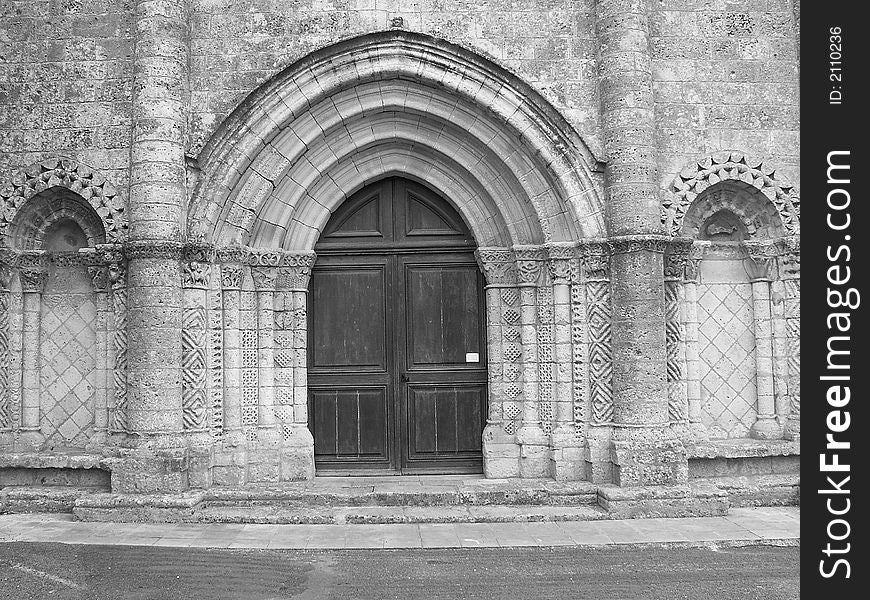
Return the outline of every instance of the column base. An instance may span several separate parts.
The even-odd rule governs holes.
[[[550,463],[550,474],[556,481],[574,481],[583,480],[585,475],[585,461],[584,440],[578,436],[573,427],[558,428],[551,436]]]
[[[520,477],[520,458],[521,450],[515,436],[504,431],[503,423],[491,422],[485,426],[482,437],[483,441],[483,466],[485,477],[497,479],[502,478],[515,478]]]
[[[768,440],[782,439],[782,428],[776,420],[775,415],[759,415],[756,421],[750,429],[750,437],[755,439]]]
[[[790,418],[789,417],[784,428],[783,435],[784,439],[795,441],[800,441],[800,421]]]
[[[39,429],[30,429],[21,431],[17,440],[17,444],[22,451],[37,451],[41,449],[45,440],[44,436]]]
[[[533,425],[524,425],[517,431],[517,439],[520,444],[520,457],[519,464],[520,478],[544,478],[549,477],[550,469],[549,441],[547,436],[539,426]]]
[[[673,437],[671,431],[666,427],[660,428],[645,428],[615,429],[610,451],[613,468],[613,483],[622,487],[672,485],[688,482],[688,462],[687,453],[683,442]]]
[[[593,483],[610,483],[612,479],[612,464],[610,458],[610,447],[611,431],[609,426],[589,426],[584,444],[585,470],[585,479]]]

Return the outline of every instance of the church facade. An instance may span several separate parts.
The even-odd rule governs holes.
[[[39,2],[0,0],[0,467],[8,484],[103,471],[115,493],[147,494],[301,481],[320,475],[451,473],[635,487],[682,485],[703,475],[770,474],[799,460],[800,219],[798,69],[799,5],[796,1],[460,0],[131,0]]]

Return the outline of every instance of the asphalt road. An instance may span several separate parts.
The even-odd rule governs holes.
[[[188,599],[192,600],[343,599],[511,599],[679,600],[684,599],[775,600],[799,598],[798,548],[751,547],[724,549],[638,549],[609,547],[600,549],[554,548],[308,551],[298,550],[224,550],[18,543],[0,544],[0,598],[17,600],[42,599]]]

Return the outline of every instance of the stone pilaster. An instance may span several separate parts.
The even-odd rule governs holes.
[[[128,368],[127,353],[128,349],[127,318],[127,270],[126,261],[120,253],[111,253],[107,258],[109,282],[111,290],[111,309],[112,315],[111,324],[112,340],[107,345],[107,361],[112,367],[112,390],[110,408],[109,431],[113,434],[125,434],[127,430],[128,388],[127,383]]]
[[[222,314],[224,382],[223,396],[224,400],[223,435],[224,444],[232,446],[241,444],[243,440],[241,413],[242,375],[240,327],[240,292],[243,275],[242,264],[225,263],[220,265],[222,294]]]
[[[312,253],[290,253],[283,255],[277,274],[276,291],[283,294],[285,321],[283,334],[285,341],[278,350],[288,355],[283,359],[283,369],[289,376],[290,391],[285,391],[284,404],[292,410],[292,420],[282,423],[282,445],[280,457],[280,478],[285,481],[308,479],[314,477],[314,439],[308,427],[307,360],[307,292],[312,269],[316,256]]]
[[[670,424],[676,435],[686,443],[695,441],[692,436],[689,421],[686,355],[684,274],[689,253],[692,245],[692,239],[673,239],[668,244],[665,254],[664,292],[665,296],[667,380],[668,388],[668,416]]]
[[[504,248],[479,248],[476,252],[477,259],[486,280],[486,298],[487,332],[489,337],[488,360],[488,407],[487,422],[483,434],[483,450],[484,472],[489,478],[519,477],[520,447],[516,439],[517,423],[521,411],[519,405],[522,350],[520,344],[520,308],[516,277],[516,264],[513,252]]]
[[[280,434],[276,431],[275,406],[274,300],[277,266],[252,266],[252,273],[257,299],[258,353],[258,378],[260,389],[258,411],[259,440],[277,443]]]
[[[211,253],[208,248],[190,247],[185,250],[182,272],[183,300],[181,341],[182,349],[182,417],[184,430],[192,432],[205,430],[207,426],[207,331],[206,292],[209,281]]]
[[[647,5],[646,1],[626,0],[597,0],[595,17],[598,40],[601,108],[607,160],[605,177],[606,217],[610,237],[613,316],[613,438],[611,455],[614,482],[622,486],[663,484],[684,481],[687,477],[687,463],[682,443],[674,439],[668,425],[668,404],[665,341],[663,262],[664,239],[661,222],[655,146],[655,127]]]
[[[108,436],[109,422],[109,393],[113,389],[109,382],[110,355],[108,348],[111,342],[109,324],[111,320],[111,312],[109,299],[110,283],[107,266],[101,265],[88,267],[88,272],[91,277],[95,294],[96,316],[95,330],[96,338],[96,387],[94,397],[94,434],[88,442],[88,448],[99,448],[104,445]]]
[[[784,438],[796,441],[800,441],[800,352],[800,237],[796,236],[782,240],[780,257],[779,274],[783,284],[784,296],[783,300],[786,329],[787,378],[786,385],[789,408],[789,413],[784,428]]]
[[[10,351],[9,318],[10,301],[9,286],[12,275],[12,269],[3,259],[0,255],[0,431],[8,431],[12,429],[12,413],[9,400]]]
[[[686,371],[685,375],[689,426],[692,439],[699,441],[709,439],[709,434],[701,418],[701,364],[699,350],[698,282],[702,248],[693,245],[685,265],[684,275],[685,279],[684,284],[685,359]]]
[[[773,327],[771,309],[771,281],[775,279],[775,258],[771,255],[772,245],[752,244],[746,242],[749,257],[744,263],[751,282],[753,306],[753,321],[756,352],[757,419],[750,429],[750,436],[757,439],[781,439],[782,429],[776,418],[773,349]]]
[[[40,429],[40,361],[41,313],[42,299],[48,275],[40,257],[31,256],[26,259],[22,257],[19,275],[23,296],[22,343],[22,365],[20,438],[26,448],[39,449],[43,439]]]
[[[572,301],[571,297],[572,263],[576,258],[576,250],[573,243],[547,246],[548,259],[547,265],[552,283],[553,336],[553,360],[552,369],[554,377],[553,388],[554,424],[551,436],[551,475],[558,480],[581,480],[586,469],[583,460],[583,435],[578,436],[574,416],[572,336]]]
[[[522,346],[522,424],[516,435],[521,447],[520,464],[520,476],[528,478],[545,477],[549,475],[550,462],[548,437],[542,426],[540,410],[540,354],[538,330],[538,289],[540,285],[546,256],[542,248],[537,246],[514,246],[519,294],[520,326],[520,338]]]
[[[584,241],[580,248],[581,271],[583,281],[587,347],[587,367],[585,379],[588,383],[588,426],[585,443],[586,449],[586,479],[596,483],[610,482],[612,474],[610,455],[611,427],[613,408],[612,383],[612,309],[610,285],[610,248],[604,241]]]
[[[139,437],[138,445],[162,447],[183,445],[177,435],[183,430],[181,333],[182,329],[181,243],[184,224],[183,209],[186,196],[185,149],[186,106],[187,102],[188,24],[187,3],[183,0],[135,0],[134,6],[133,115],[129,211],[130,225],[128,256],[128,430]],[[169,491],[186,488],[188,481],[184,468],[162,472],[162,466],[155,464],[154,488]]]

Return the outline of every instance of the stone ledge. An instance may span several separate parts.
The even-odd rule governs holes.
[[[719,458],[746,458],[784,456],[800,456],[800,441],[775,440],[734,439],[732,440],[721,440],[702,442],[686,445],[688,459],[704,458],[708,459]]]
[[[102,469],[111,470],[109,465],[106,461],[106,457],[97,454],[81,453],[0,453],[0,468],[55,469]]]
[[[703,484],[680,485],[647,487],[630,487],[600,486],[598,492],[598,504],[608,512],[608,518],[616,519],[721,516],[727,515],[730,504],[727,492],[713,485],[704,483]]]
[[[800,475],[785,474],[783,475],[768,475],[725,477],[710,478],[705,480],[727,494],[733,507],[790,506],[800,504]]]

